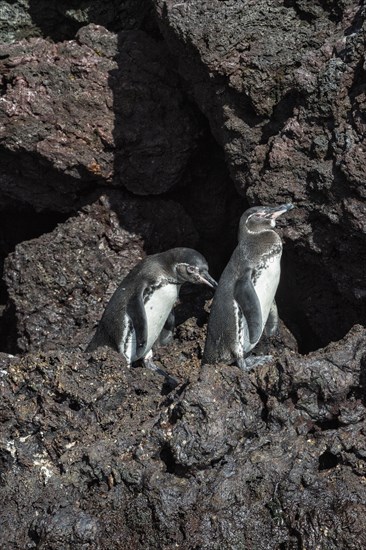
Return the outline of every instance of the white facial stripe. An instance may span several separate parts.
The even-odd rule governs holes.
[[[267,221],[269,226],[273,228],[276,227],[276,222],[274,218],[267,218],[265,212],[257,212],[252,214],[248,217],[248,218],[246,222],[246,229],[248,233],[253,234],[257,234],[262,232],[263,231],[268,230],[268,225],[266,229],[266,225],[260,232],[257,228],[257,230],[252,230],[247,224],[250,219],[254,216],[258,217],[259,218],[258,223],[262,222],[263,221]]]
[[[250,220],[251,221],[252,218],[257,218],[258,223],[259,222],[263,220],[265,215],[264,213],[253,213],[248,217],[246,221],[246,226]],[[255,221],[255,220],[256,219],[252,220]]]
[[[188,263],[180,263],[176,266],[179,267],[184,266],[189,274],[195,273],[199,273],[199,267]]]

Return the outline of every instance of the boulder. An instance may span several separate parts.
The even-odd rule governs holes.
[[[44,350],[85,347],[93,329],[103,312],[105,305],[126,274],[148,253],[154,253],[178,246],[195,247],[197,236],[190,219],[181,207],[172,201],[157,199],[148,202],[131,198],[118,191],[113,191],[101,197],[80,212],[41,237],[19,244],[6,260],[4,270],[4,278],[9,298],[8,308],[13,314],[13,330],[17,333],[16,348],[23,352],[38,349]]]
[[[117,35],[98,25],[90,25],[79,30],[75,40],[54,44],[41,38],[25,40],[9,45],[2,45],[0,67],[3,77],[3,89],[0,105],[0,145],[3,151],[0,166],[3,173],[26,178],[30,187],[35,180],[37,191],[40,183],[49,191],[48,207],[52,210],[53,195],[70,195],[69,209],[73,208],[71,199],[98,185],[119,185],[141,195],[159,194],[180,183],[188,161],[194,150],[199,130],[194,112],[186,103],[179,86],[179,80],[162,44],[141,31],[126,31]],[[38,192],[33,192],[34,206],[39,208],[37,201]],[[20,187],[18,194],[20,202],[24,193]],[[12,178],[12,196],[16,179]]]

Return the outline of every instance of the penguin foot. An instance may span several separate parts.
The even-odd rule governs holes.
[[[253,369],[255,367],[260,366],[272,360],[274,356],[270,355],[264,355],[262,356],[253,356],[245,358],[241,358],[237,360],[237,363],[238,367],[244,370],[249,371]]]
[[[174,388],[179,385],[179,382],[165,371],[159,367],[156,366],[150,358],[144,358],[143,361],[144,366],[157,373],[165,378],[167,383]]]

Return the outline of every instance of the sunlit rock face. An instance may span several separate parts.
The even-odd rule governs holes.
[[[221,550],[246,548],[284,550],[308,548],[355,549],[366,547],[364,465],[366,453],[365,433],[366,331],[364,139],[365,123],[364,12],[358,1],[337,2],[213,0],[87,1],[73,7],[67,1],[19,0],[2,4],[0,15],[12,13],[0,27],[0,266],[4,270],[0,293],[0,416],[2,424],[0,447],[1,541],[3,548],[60,548]],[[184,285],[175,310],[177,325],[171,345],[154,349],[154,362],[178,380],[174,390],[160,376],[138,365],[129,368],[121,355],[105,348],[88,355],[83,352],[111,294],[125,275],[144,256],[176,246],[191,246],[203,252],[217,279],[236,244],[237,221],[248,205],[293,203],[296,207],[277,225],[284,245],[277,301],[281,320],[278,335],[260,342],[255,352],[273,357],[247,374],[233,365],[200,365],[213,291]]]
[[[366,314],[365,251],[366,240],[364,167],[366,159],[365,126],[364,13],[357,2],[347,1],[341,3],[277,2],[219,1],[177,2],[170,0],[156,0],[154,4],[161,30],[172,53],[176,55],[178,68],[189,84],[191,93],[207,118],[213,133],[225,152],[228,168],[238,190],[253,204],[279,204],[291,200],[297,208],[284,232],[286,243],[284,260],[289,276],[280,293],[280,304],[304,350],[338,339],[356,322],[364,322]],[[297,316],[288,314],[291,308],[298,308]],[[307,343],[303,337],[304,333],[308,334]]]

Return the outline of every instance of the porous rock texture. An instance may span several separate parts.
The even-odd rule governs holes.
[[[151,15],[152,5],[145,0],[110,0],[106,2],[102,0],[80,0],[76,1],[64,0],[2,0],[0,8],[0,43],[12,43],[28,37],[42,36],[49,37],[56,41],[66,40],[74,38],[75,34],[81,27],[90,23],[97,23],[113,31],[141,29],[141,28],[153,30],[155,23]]]
[[[4,263],[4,284],[0,288],[0,392],[0,546],[9,549],[64,549],[248,550],[358,549],[366,547],[365,506],[366,320],[364,142],[365,123],[364,6],[355,0],[309,2],[305,0],[158,0],[84,1],[5,0],[0,7],[0,266]],[[284,245],[281,282],[277,296],[281,320],[279,334],[260,343],[255,353],[271,354],[273,359],[248,373],[232,365],[200,365],[212,292],[200,286],[183,286],[176,310],[177,325],[172,345],[154,350],[156,364],[176,378],[177,387],[139,365],[128,367],[122,356],[104,347],[90,355],[83,352],[108,299],[123,277],[145,255],[176,246],[194,246],[204,253],[216,278],[233,250],[239,215],[249,204],[276,204],[292,201],[296,207],[278,222]]]
[[[84,348],[91,331],[99,320],[110,297],[124,277],[146,255],[145,242],[148,253],[159,252],[178,246],[196,246],[197,234],[190,219],[179,205],[171,201],[156,199],[148,202],[139,200],[114,191],[100,197],[97,201],[86,207],[80,214],[57,226],[53,231],[38,238],[18,245],[14,253],[7,257],[4,280],[9,290],[10,303],[16,316],[17,349],[22,352],[39,349]],[[166,230],[170,218],[171,230]]]
[[[290,351],[282,352],[273,362],[248,373],[226,365],[200,367],[194,359],[197,344],[203,345],[203,332],[192,317],[181,326],[196,333],[194,342],[177,338],[173,346],[164,353],[164,363],[182,382],[173,392],[165,388],[161,377],[142,368],[127,368],[117,353],[103,349],[91,355],[75,352],[39,352],[16,358],[3,355],[1,359],[1,379],[2,398],[0,410],[4,436],[1,443],[2,500],[7,504],[1,508],[2,542],[5,548],[50,548],[150,549],[301,548],[358,549],[366,544],[366,535],[362,519],[366,508],[365,470],[366,443],[365,436],[365,329],[357,325],[342,341],[304,357]]]
[[[188,160],[194,149],[199,132],[194,115],[186,105],[183,109],[184,98],[177,85],[178,79],[166,60],[162,45],[142,31],[138,30],[117,34],[109,32],[102,26],[90,25],[79,30],[76,40],[53,44],[42,38],[24,40],[11,45],[2,46],[0,69],[2,74],[1,121],[0,141],[3,151],[0,166],[3,172],[20,173],[33,180],[43,179],[51,188],[47,197],[69,194],[69,210],[74,199],[94,183],[123,185],[137,194],[160,194],[179,182]],[[55,205],[49,202],[48,207],[56,210]]]
[[[359,262],[360,257],[365,258],[365,201],[364,166],[366,161],[365,124],[364,7],[352,0],[337,2],[218,0],[154,0],[161,29],[195,100],[208,119],[212,131],[225,152],[229,170],[238,189],[253,203],[278,203],[292,201],[299,209],[296,214],[296,224],[285,234],[290,243],[287,267],[292,273],[291,296],[295,293],[302,319],[300,328],[292,327],[300,340],[301,333],[315,331],[320,342],[336,340],[356,322],[366,318],[365,261]],[[330,323],[325,322],[323,314],[326,309]],[[313,335],[313,348],[318,338]],[[316,270],[317,278],[310,276]]]

